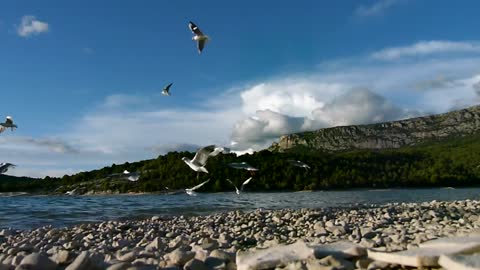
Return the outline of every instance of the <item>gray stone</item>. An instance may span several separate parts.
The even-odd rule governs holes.
[[[96,264],[90,257],[90,256],[89,252],[85,251],[83,251],[78,255],[72,263],[65,268],[65,270],[101,270],[102,268],[101,266]]]
[[[331,266],[332,266],[338,269],[349,270],[354,270],[355,267],[353,263],[342,258],[331,255],[317,261],[322,265]]]
[[[55,252],[51,257],[52,260],[59,265],[63,265],[67,264],[72,261],[73,258],[72,257],[70,252],[66,250],[59,250]]]
[[[112,265],[107,268],[107,270],[126,270],[133,265],[129,264],[131,263],[125,262],[120,262],[122,263],[117,263]]]
[[[188,251],[184,251],[180,249],[177,249],[165,255],[166,258],[173,264],[182,266],[187,262],[195,257],[195,252]]]
[[[467,255],[463,255],[459,254],[457,255],[442,255],[439,259],[439,265],[448,270],[480,270],[480,254]]]
[[[54,270],[57,268],[57,264],[51,260],[45,255],[38,253],[31,253],[33,254],[28,255],[22,259],[22,260],[17,268],[17,269],[42,270]]]
[[[185,264],[183,268],[185,270],[206,270],[210,269],[205,265],[205,263],[197,259],[192,259],[185,263]]]

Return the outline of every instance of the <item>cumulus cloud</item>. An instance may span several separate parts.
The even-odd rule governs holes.
[[[37,20],[35,16],[23,16],[21,20],[21,24],[17,27],[17,34],[22,37],[28,37],[34,35],[39,35],[39,34],[48,32],[49,28],[49,24],[48,23]]]
[[[335,97],[331,101],[312,109],[305,117],[293,117],[289,115],[269,110],[259,110],[253,116],[235,123],[232,138],[236,143],[236,148],[246,147],[250,146],[257,150],[270,145],[272,141],[282,135],[306,131],[315,130],[321,128],[344,125],[376,123],[386,121],[400,119],[410,117],[418,114],[418,113],[399,108],[383,97],[367,89],[351,89]],[[323,103],[316,101],[319,104]]]
[[[436,89],[449,88],[457,86],[459,86],[457,81],[453,78],[450,78],[443,75],[440,75],[432,79],[424,80],[421,81],[416,83],[415,86],[418,90],[429,90]]]
[[[479,97],[480,95],[480,81],[476,83],[472,86],[475,92]]]
[[[477,42],[467,42],[445,41],[438,41],[435,40],[431,41],[421,41],[409,46],[388,48],[379,51],[372,54],[371,55],[372,58],[378,60],[384,60],[386,61],[399,59],[403,57],[407,57],[422,56],[434,54],[445,53],[457,53],[461,52],[468,53],[480,53],[480,44]]]
[[[380,0],[369,6],[362,5],[358,7],[355,11],[355,15],[361,17],[366,17],[377,16],[382,14],[387,10],[399,2],[401,2],[398,0]]]

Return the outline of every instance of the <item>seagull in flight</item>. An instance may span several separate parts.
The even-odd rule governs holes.
[[[202,51],[206,42],[210,39],[209,38],[207,35],[203,34],[201,30],[192,22],[190,20],[189,24],[189,27],[192,32],[194,35],[192,38],[192,40],[197,41],[197,46],[199,54],[201,54]]]
[[[249,178],[242,183],[240,191],[236,186],[230,179],[225,179],[229,182],[234,186],[236,190],[236,194],[239,195],[240,195],[240,192],[243,192],[244,186],[250,182],[253,178],[251,177]]]
[[[0,174],[3,174],[7,172],[10,167],[14,168],[15,166],[16,168],[16,165],[9,163],[0,163]]]
[[[298,167],[304,168],[308,171],[309,168],[310,170],[310,166],[303,162],[298,160],[286,160],[292,165]]]
[[[116,177],[124,179],[126,179],[133,182],[138,181],[140,177],[140,173],[138,172],[129,172],[128,170],[124,170],[123,173],[114,173],[107,176],[108,178],[112,178]]]
[[[249,171],[258,171],[258,169],[252,166],[245,162],[240,162],[242,163],[230,163],[226,165],[228,166],[237,169],[243,169]]]
[[[162,95],[170,96],[170,87],[174,84],[172,83],[168,84],[167,87],[166,85],[162,91]]]
[[[197,189],[198,189],[210,181],[210,179],[207,180],[198,185],[191,188],[189,188],[185,189],[186,193],[191,196],[195,196],[197,195],[195,191]]]
[[[209,157],[218,155],[220,153],[224,153],[226,152],[225,148],[221,147],[217,147],[214,145],[210,145],[199,149],[192,160],[186,157],[183,157],[182,160],[193,170],[197,172],[197,180],[199,177],[199,173],[201,172],[208,173],[207,169],[204,167],[206,164]]]
[[[0,123],[0,133],[4,131],[5,131],[6,128],[11,128],[12,132],[16,127],[17,129],[17,125],[15,123],[14,125],[13,118],[11,116],[7,116],[6,119],[5,123]]]

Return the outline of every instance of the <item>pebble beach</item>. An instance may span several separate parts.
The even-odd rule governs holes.
[[[391,252],[411,249],[426,241],[444,237],[470,235],[480,232],[480,201],[474,200],[434,201],[419,203],[397,203],[337,208],[265,210],[259,209],[247,212],[233,211],[203,216],[175,216],[171,217],[155,216],[147,219],[80,224],[63,228],[42,227],[32,230],[4,229],[0,231],[0,269],[147,269],[402,269],[398,266],[365,258],[364,254],[348,259],[316,254],[302,259],[283,259],[274,265],[244,265],[246,255],[275,248],[281,246],[294,248],[298,242],[305,246],[318,246],[347,241],[367,250]]]

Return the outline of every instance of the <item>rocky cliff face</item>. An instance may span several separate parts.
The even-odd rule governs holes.
[[[344,126],[322,129],[315,131],[286,135],[280,137],[279,143],[273,143],[269,150],[281,152],[295,147],[302,146],[314,149],[330,151],[342,151],[356,149],[388,149],[414,145],[418,143],[435,140],[439,140],[451,137],[462,136],[480,133],[480,105],[465,109],[441,114],[376,124],[364,125]]]

